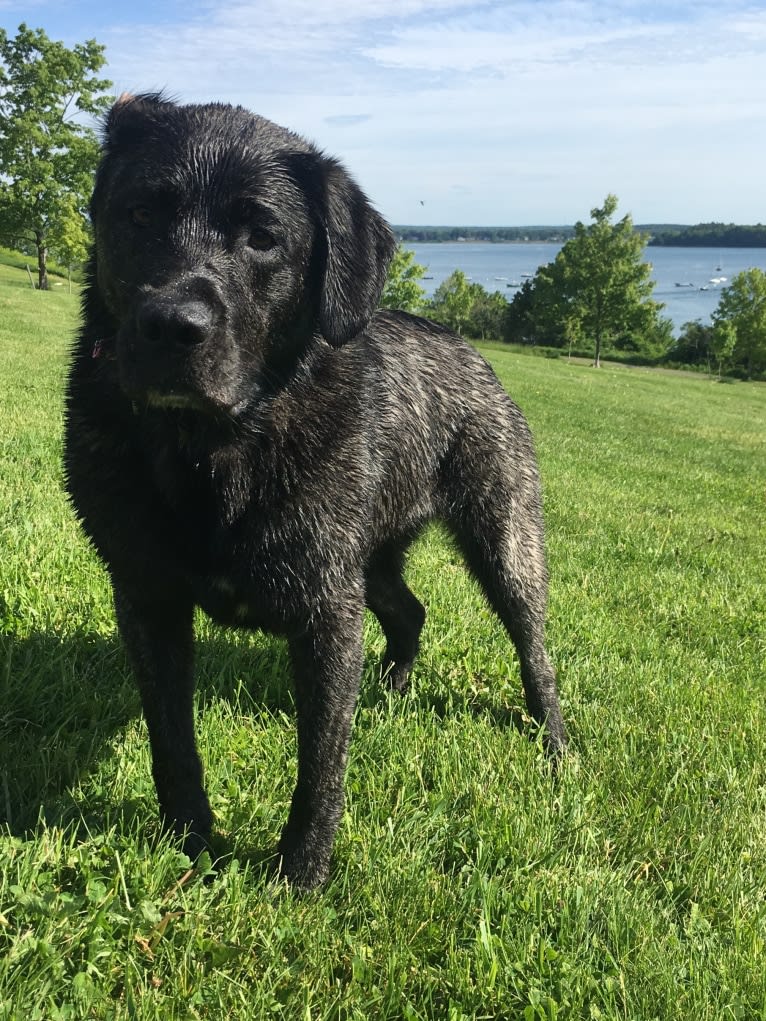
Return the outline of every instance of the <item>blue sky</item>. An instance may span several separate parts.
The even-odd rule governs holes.
[[[455,0],[284,0],[103,3],[0,0],[0,24],[12,33],[22,20],[69,44],[93,37],[105,45],[115,92],[165,88],[182,101],[222,100],[241,104],[302,133],[343,160],[384,214],[395,223],[466,224],[558,224],[586,218],[610,190],[637,222],[766,221],[766,3],[731,0],[657,3],[652,0],[492,0],[480,4]]]

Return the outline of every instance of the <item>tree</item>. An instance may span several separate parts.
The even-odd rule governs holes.
[[[729,326],[733,332],[728,338],[732,363],[743,366],[748,377],[766,370],[766,273],[757,267],[741,271],[724,290],[713,318],[714,330],[726,337],[725,325]]]
[[[428,315],[436,321],[461,334],[468,321],[472,307],[482,288],[478,285],[470,283],[462,271],[456,269],[450,276],[439,285],[428,305]]]
[[[389,267],[380,303],[381,307],[392,309],[398,309],[414,313],[420,310],[425,299],[425,290],[419,285],[426,268],[414,262],[415,254],[411,250],[407,250],[400,244],[397,248]]]
[[[561,297],[563,290],[562,266],[554,262],[540,268],[534,278],[525,280],[509,304],[506,314],[503,339],[509,343],[562,347],[576,339],[576,323],[568,322],[562,308]]]
[[[68,268],[69,290],[71,294],[71,272],[74,265],[84,262],[87,256],[90,233],[88,227],[88,223],[77,206],[75,196],[70,193],[64,200],[62,204],[62,214],[58,222],[52,230],[49,239],[49,248],[57,259]]]
[[[615,343],[626,337],[640,338],[644,335],[656,336],[659,329],[659,311],[663,306],[650,298],[654,285],[650,278],[651,266],[642,259],[647,237],[634,230],[632,219],[629,214],[616,223],[611,222],[619,203],[616,196],[609,194],[601,207],[591,209],[592,223],[587,226],[578,221],[574,229],[574,236],[563,245],[554,262],[539,270],[540,285],[548,294],[548,311],[560,324],[568,339],[589,340],[594,346],[594,365],[599,367],[602,348],[608,343]]]
[[[614,337],[612,343],[614,350],[628,353],[633,352],[643,360],[658,362],[664,359],[673,346],[673,322],[668,318],[657,315],[650,321],[641,324],[639,328],[632,328]]]
[[[709,365],[711,355],[713,351],[713,326],[704,324],[699,319],[683,324],[680,334],[668,353],[668,359],[672,362],[683,365]]]
[[[508,303],[503,294],[496,291],[490,292],[476,283],[477,292],[470,310],[467,328],[471,335],[481,339],[494,338],[498,339],[502,336],[508,308]]]
[[[0,28],[0,236],[17,245],[33,246],[37,252],[39,289],[47,290],[47,257],[50,246],[58,244],[63,254],[82,250],[86,228],[84,217],[98,155],[98,142],[94,130],[77,120],[79,114],[95,116],[106,109],[112,98],[102,94],[112,83],[93,76],[105,63],[104,48],[91,39],[68,50],[63,43],[50,40],[42,29],[31,29],[22,23],[13,39]]]
[[[721,380],[723,368],[731,363],[736,345],[737,337],[736,331],[732,322],[726,319],[721,319],[713,326],[711,341],[711,349],[718,363],[718,380]]]

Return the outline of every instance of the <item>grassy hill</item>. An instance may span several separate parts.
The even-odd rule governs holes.
[[[12,285],[32,288],[32,284],[37,282],[37,257],[21,253],[13,249],[0,247],[0,279],[5,280]],[[70,274],[67,268],[49,259],[47,263],[48,274],[51,288],[68,287]],[[71,278],[73,283],[82,281],[83,269],[78,266],[72,271]],[[12,272],[14,270],[21,271],[21,274]]]
[[[441,1019],[718,1019],[766,1017],[766,753],[764,448],[766,391],[761,384],[726,384],[617,367],[599,370],[492,349],[487,356],[533,424],[544,481],[552,585],[549,634],[573,751],[555,780],[525,729],[518,666],[505,635],[439,529],[426,533],[410,558],[409,581],[429,609],[412,691],[403,698],[383,694],[377,674],[384,640],[371,618],[367,623],[367,657],[349,769],[347,805],[328,888],[303,898],[269,880],[259,866],[278,838],[295,776],[294,720],[285,647],[267,636],[224,633],[199,617],[199,739],[224,863],[213,883],[158,832],[145,727],[115,627],[107,580],[76,526],[61,489],[61,402],[66,353],[77,315],[77,295],[32,292],[21,270],[0,264],[0,545],[0,818],[0,1019],[129,1018]]]

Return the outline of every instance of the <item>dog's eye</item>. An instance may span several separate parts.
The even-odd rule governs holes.
[[[267,251],[273,248],[276,243],[274,238],[268,231],[261,229],[253,229],[250,233],[248,243],[251,248],[257,251]]]
[[[140,227],[149,227],[152,222],[152,213],[147,207],[141,206],[135,206],[130,211],[130,217],[133,224]]]

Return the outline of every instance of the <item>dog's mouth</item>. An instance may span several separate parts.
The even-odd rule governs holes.
[[[120,387],[133,406],[134,412],[153,411],[193,415],[223,424],[236,422],[256,400],[262,387],[252,384],[243,395],[241,386],[234,386],[236,372],[228,365],[212,379],[206,378],[210,373],[178,360],[178,356],[160,347],[152,353],[145,345],[138,344],[134,331],[123,328],[114,335],[96,339],[90,351],[91,358],[102,362],[115,364]]]
[[[216,419],[237,419],[243,413],[250,403],[248,397],[232,403],[228,403],[188,391],[164,390],[151,388],[142,395],[141,403],[149,409],[172,411],[192,412]]]
[[[116,361],[120,387],[132,403],[135,411],[150,410],[196,414],[201,417],[222,420],[238,418],[249,404],[249,398],[237,393],[225,377],[219,380],[206,380],[203,373],[196,372],[188,365],[179,365],[162,350],[153,358],[139,348],[138,356],[131,336],[126,342],[119,334],[115,337],[97,341],[92,351],[93,359]]]
[[[217,407],[212,401],[190,393],[166,392],[150,388],[145,395],[145,402],[148,407],[163,409],[195,410],[202,412],[210,412],[211,408]]]

